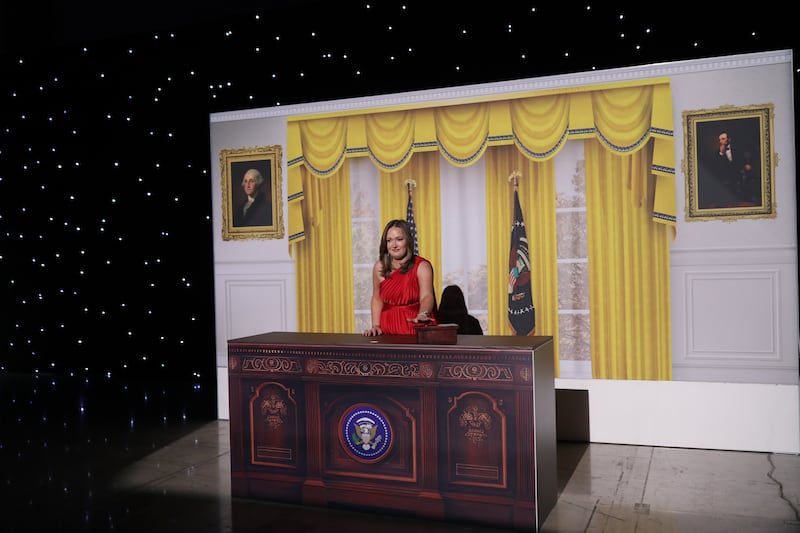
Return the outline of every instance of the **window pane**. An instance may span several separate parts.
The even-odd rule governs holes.
[[[558,287],[559,309],[566,310],[589,310],[589,290],[588,267],[587,263],[583,262],[569,263],[562,263],[558,265]]]
[[[591,363],[588,262],[588,237],[586,225],[585,164],[583,141],[567,142],[554,160],[556,177],[556,219],[558,270],[559,342],[559,357],[562,362],[561,372],[573,373],[572,377],[591,378]]]
[[[467,307],[471,314],[487,310],[488,290],[486,255],[485,165],[483,159],[465,168],[455,167],[440,156],[440,177],[442,244],[442,287],[437,287],[438,299],[447,285],[458,285],[464,294]]]
[[[588,248],[586,222],[586,216],[584,211],[568,211],[566,212],[559,212],[556,214],[557,230],[557,254],[559,259],[567,259],[586,258],[588,255]]]
[[[371,325],[370,303],[372,294],[372,268],[378,255],[381,228],[378,219],[378,171],[368,158],[357,158],[350,161],[352,233],[352,246],[355,321],[355,332],[363,331]]]
[[[590,326],[588,314],[559,313],[559,347],[561,360],[591,361],[590,348]]]
[[[372,292],[372,268],[362,268],[354,268],[354,307],[357,313],[360,310],[366,310],[369,314]]]
[[[368,157],[349,159],[351,206],[351,217],[354,219],[378,219],[378,173],[377,169],[371,162]]]
[[[585,207],[585,161],[583,157],[583,142],[568,142],[557,156],[555,161],[556,183],[556,208],[564,208]]]
[[[354,219],[352,223],[353,227],[352,232],[353,261],[354,265],[367,265],[372,266],[378,257],[380,242],[380,235],[381,229],[378,228],[377,219]]]
[[[359,333],[371,328],[371,317],[369,313],[363,313],[355,315],[355,332]]]

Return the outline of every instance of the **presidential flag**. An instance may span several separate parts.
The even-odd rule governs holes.
[[[511,232],[511,242],[509,260],[508,293],[508,316],[509,324],[515,335],[522,336],[535,335],[535,311],[531,289],[531,275],[528,243],[525,225],[516,186],[514,192],[514,219]]]
[[[414,254],[419,256],[419,249],[417,235],[417,230],[414,217],[413,200],[412,202],[411,188],[409,185],[407,188],[408,192],[406,220],[410,227],[411,233],[413,237],[414,241]]]

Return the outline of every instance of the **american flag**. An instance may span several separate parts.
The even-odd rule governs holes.
[[[419,256],[419,250],[417,234],[417,230],[415,222],[414,215],[413,202],[411,192],[411,187],[410,184],[407,188],[408,192],[406,219],[410,227],[411,233],[414,239],[414,254]]]
[[[511,232],[511,242],[509,260],[508,295],[508,315],[509,325],[517,336],[535,335],[535,311],[531,289],[531,275],[528,242],[525,225],[516,187],[514,193],[514,220]]]

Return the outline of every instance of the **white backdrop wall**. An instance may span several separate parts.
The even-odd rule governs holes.
[[[601,442],[790,453],[800,453],[800,393],[798,382],[799,339],[796,168],[791,50],[751,54],[412,93],[214,114],[210,116],[213,202],[218,417],[228,419],[227,339],[277,330],[296,331],[295,270],[286,239],[222,241],[221,149],[282,145],[283,188],[286,192],[286,117],[432,101],[439,101],[668,76],[672,85],[676,167],[677,233],[671,247],[673,382],[651,382],[556,378],[556,388],[587,390],[591,441]],[[772,149],[777,163],[773,177],[777,217],[728,221],[686,221],[683,111],[774,104]],[[461,191],[467,202],[481,201],[482,194]],[[569,376],[569,369],[562,364],[562,376]],[[443,174],[443,196],[449,182]],[[282,204],[286,224],[286,199]]]

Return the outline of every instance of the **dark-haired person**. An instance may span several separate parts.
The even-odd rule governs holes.
[[[757,152],[750,147],[743,144],[734,143],[732,138],[728,133],[723,131],[718,136],[718,147],[705,157],[701,162],[701,174],[698,183],[698,208],[723,208],[756,206],[761,205],[761,185],[760,172]]]
[[[440,302],[437,311],[437,321],[441,324],[458,324],[458,334],[477,335],[482,335],[483,331],[479,321],[473,316],[469,314],[465,301],[464,295],[460,287],[456,285],[449,285],[443,290]]]
[[[246,171],[242,180],[241,185],[246,197],[245,201],[234,209],[233,218],[233,227],[260,226],[268,226],[272,224],[272,208],[270,200],[267,193],[264,189],[265,180],[259,170],[253,168]]]
[[[371,328],[364,331],[363,336],[373,336],[387,334],[416,334],[415,324],[435,324],[435,296],[433,288],[433,267],[427,259],[414,254],[414,239],[409,224],[404,220],[396,219],[388,222],[383,230],[379,250],[379,256],[373,268],[373,292],[371,302]]]

